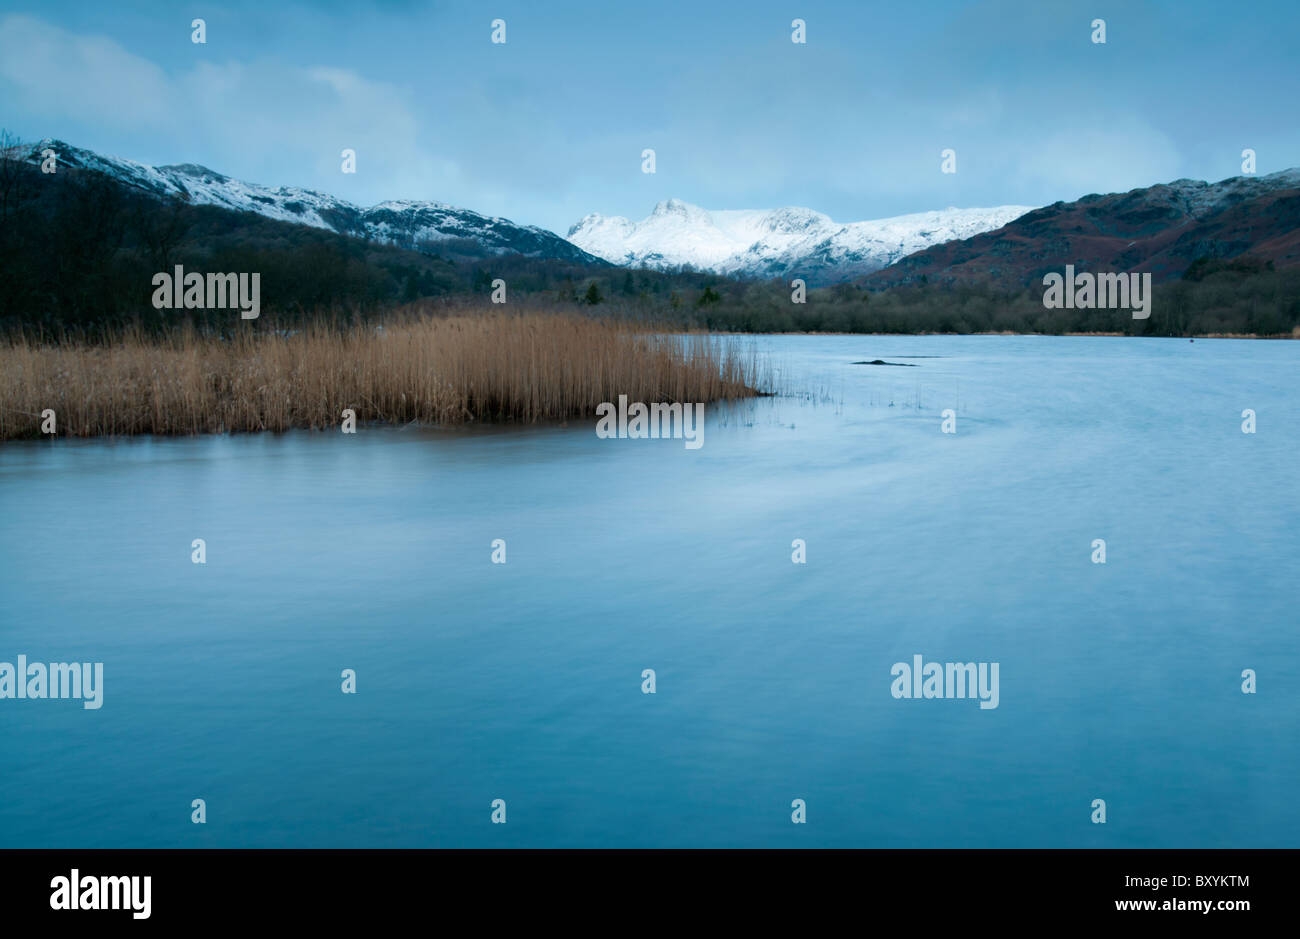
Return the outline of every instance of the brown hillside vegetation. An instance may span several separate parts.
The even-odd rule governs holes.
[[[942,285],[993,283],[1007,290],[1041,284],[1042,275],[1071,263],[1080,271],[1149,271],[1157,283],[1178,279],[1198,259],[1226,260],[1246,255],[1279,270],[1300,266],[1300,168],[1261,177],[1234,177],[1217,183],[1183,180],[1115,194],[1086,196],[1074,202],[1060,202],[1031,211],[998,230],[924,249],[866,278],[874,288],[923,283]]]

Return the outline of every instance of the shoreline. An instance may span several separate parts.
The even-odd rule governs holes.
[[[1091,337],[1104,337],[1140,340],[1145,339],[1158,339],[1176,341],[1206,339],[1253,339],[1267,341],[1275,340],[1288,341],[1300,340],[1300,334],[1254,334],[1222,333],[1196,334],[1189,336],[1140,336],[1119,332],[1077,332],[1055,333],[1004,331],[958,332],[944,332],[926,331],[901,333],[889,332],[786,331],[739,332],[699,330],[699,334],[723,336],[835,336],[852,337],[859,336],[882,337],[947,336],[1045,337],[1050,338]]]

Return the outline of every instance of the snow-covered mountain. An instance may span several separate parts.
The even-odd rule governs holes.
[[[100,154],[49,138],[27,148],[26,161],[39,165],[44,150],[55,150],[58,165],[101,173],[121,183],[166,198],[256,213],[269,218],[311,226],[407,248],[428,244],[437,251],[440,243],[451,249],[473,242],[482,253],[517,253],[534,257],[598,263],[597,259],[552,232],[442,203],[406,200],[385,202],[371,207],[361,207],[317,191],[292,187],[268,187],[240,181],[195,164],[153,166]]]
[[[742,276],[800,276],[812,284],[836,282],[874,272],[916,251],[997,229],[1033,208],[1022,206],[941,210],[866,222],[836,223],[822,213],[800,208],[711,212],[675,199],[659,203],[649,217],[639,222],[591,214],[570,229],[567,240],[550,231],[438,202],[399,200],[364,208],[324,193],[295,187],[269,187],[237,180],[196,164],[152,166],[75,147],[56,139],[25,146],[27,161],[38,165],[46,149],[57,152],[58,166],[92,171],[161,198],[216,206],[408,248],[428,247],[448,254],[516,254],[591,264],[610,263],[670,270],[686,267]]]
[[[818,212],[803,208],[709,211],[676,199],[660,202],[649,217],[636,223],[622,217],[588,215],[570,229],[568,239],[585,251],[618,265],[673,269],[683,266],[725,274],[762,277],[799,276],[813,284],[844,280],[876,271],[915,251],[999,228],[1035,207],[1025,206],[939,210],[871,221],[839,223]]]

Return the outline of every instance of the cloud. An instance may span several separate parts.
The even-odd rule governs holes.
[[[332,66],[299,68],[266,61],[217,63],[204,59],[170,73],[105,37],[78,35],[31,17],[12,15],[0,19],[0,96],[9,115],[18,112],[43,128],[40,135],[58,136],[68,125],[150,138],[150,152],[161,162],[205,162],[222,172],[267,184],[313,186],[364,202],[400,197],[435,199],[462,175],[455,161],[433,157],[421,141],[420,126],[400,88]],[[358,174],[353,178],[340,174],[341,152],[345,147],[358,151]],[[127,158],[146,159],[143,153],[121,153]]]
[[[324,8],[235,0],[220,41],[194,47],[174,24],[164,35],[152,15],[126,13],[68,29],[53,25],[55,12],[0,17],[0,113],[13,132],[50,136],[147,163],[198,162],[253,183],[310,186],[362,204],[399,198],[443,201],[563,231],[590,211],[638,218],[671,195],[714,209],[807,205],[843,222],[955,206],[1038,204],[1189,176],[1229,176],[1243,146],[1258,148],[1263,166],[1293,165],[1297,133],[1286,109],[1297,71],[1287,69],[1282,28],[1263,37],[1243,20],[1217,24],[1230,41],[1212,62],[1198,60],[1197,36],[1218,14],[1205,9],[1175,30],[1150,13],[1113,22],[1108,46],[1091,44],[1089,22],[1071,4],[994,0],[902,7],[886,23],[867,5],[847,3],[809,15],[809,45],[791,44],[784,15],[743,18],[685,0],[666,0],[651,14],[633,4],[596,16],[509,9],[510,45],[492,45],[484,17],[453,3],[356,8],[339,0]],[[339,173],[340,150],[357,150],[358,174]],[[640,172],[641,150],[657,150],[658,173]],[[940,151],[957,151],[957,174],[940,173]],[[754,0],[771,13],[777,0]]]
[[[78,36],[26,16],[10,15],[0,20],[0,79],[19,93],[25,110],[93,123],[111,119],[115,124],[133,127],[155,126],[168,120],[167,78],[160,68],[131,54],[109,38]]]
[[[1120,192],[1178,178],[1183,173],[1183,161],[1178,147],[1168,136],[1134,115],[1081,112],[1074,115],[1071,127],[1044,134],[1035,145],[1018,149],[1011,163],[1013,172],[1029,187],[1039,186],[1043,192],[1056,192],[1054,199],[1067,200],[1091,193]]]

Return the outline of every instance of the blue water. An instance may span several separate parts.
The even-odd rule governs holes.
[[[598,440],[592,423],[461,432],[363,427],[360,432],[109,441],[54,440],[0,445],[0,660],[104,662],[104,707],[91,711],[70,700],[0,700],[0,846],[1300,846],[1300,635],[1296,605],[1300,568],[1300,343],[1099,337],[759,337],[784,395],[709,411],[701,450],[677,440]],[[999,662],[1000,703],[892,698],[890,667],[918,653],[928,661]],[[358,694],[340,693],[342,669],[356,669]],[[911,369],[850,364],[873,358],[917,363]],[[207,564],[190,563],[192,539],[206,539]],[[807,824],[791,824],[792,799],[807,801]],[[494,538],[506,539],[507,564],[490,563]],[[207,824],[190,823],[194,798],[206,799]],[[1093,538],[1106,539],[1107,564],[1091,563]],[[492,800],[506,800],[507,824],[491,824]],[[1257,411],[1258,433],[1240,432],[1244,408]],[[807,564],[790,562],[794,538],[807,541]],[[1241,692],[1245,668],[1258,671],[1258,694]],[[1091,823],[1093,799],[1106,800],[1107,824]],[[956,411],[957,434],[941,433],[943,409]],[[656,694],[640,692],[645,668],[656,670]]]

